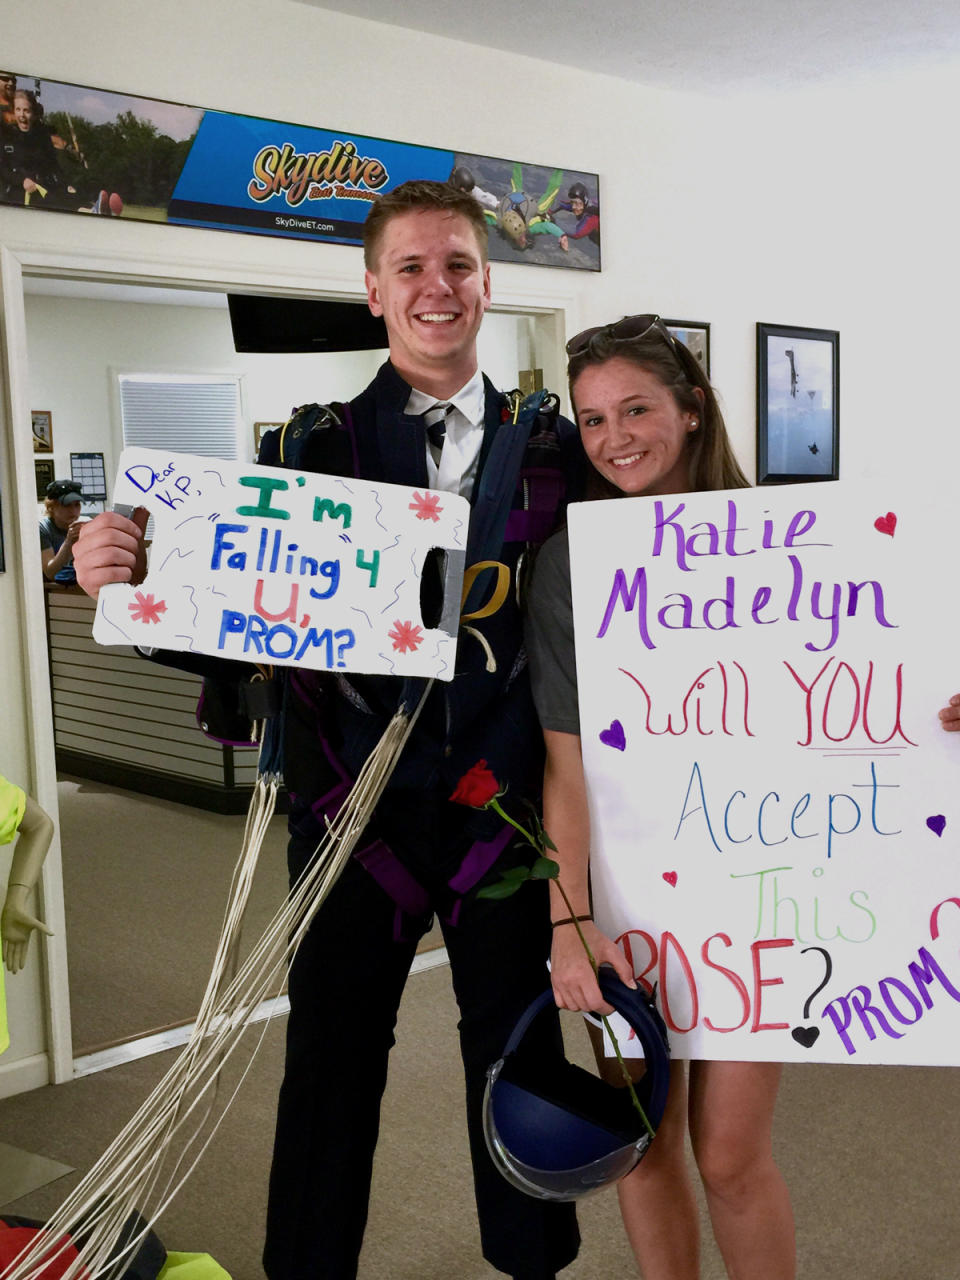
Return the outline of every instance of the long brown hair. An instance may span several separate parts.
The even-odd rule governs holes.
[[[639,337],[619,339],[611,335],[612,325],[595,333],[583,349],[570,356],[568,367],[570,398],[576,414],[575,385],[580,375],[587,367],[600,365],[617,358],[626,360],[654,376],[672,395],[680,411],[694,414],[701,424],[688,438],[687,450],[690,492],[746,487],[750,484],[736,460],[716,396],[704,370],[690,350],[658,323]],[[591,498],[622,496],[619,489],[592,468],[586,487],[586,497]],[[703,401],[693,392],[699,387]]]

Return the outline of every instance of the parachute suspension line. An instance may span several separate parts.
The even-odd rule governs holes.
[[[183,1186],[216,1133],[251,1066],[270,1023],[266,1021],[239,1079],[211,1126],[219,1074],[238,1046],[256,1010],[275,989],[317,912],[345,866],[395,768],[434,682],[430,679],[411,715],[403,704],[391,720],[328,829],[308,867],[240,965],[236,965],[240,929],[262,843],[275,808],[280,778],[261,774],[255,787],[214,961],[190,1040],[140,1108],[34,1239],[4,1271],[2,1280],[39,1280],[47,1266],[69,1246],[69,1235],[79,1254],[63,1272],[63,1280],[118,1280],[149,1229]],[[133,1237],[126,1223],[139,1212],[143,1224]]]

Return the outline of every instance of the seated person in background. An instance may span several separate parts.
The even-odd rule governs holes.
[[[55,480],[47,486],[44,503],[46,514],[39,524],[42,569],[45,578],[63,583],[75,583],[76,576],[73,564],[73,547],[85,522],[80,516],[80,510],[83,499],[80,484],[72,480]]]

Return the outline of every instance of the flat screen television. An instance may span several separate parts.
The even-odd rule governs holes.
[[[235,347],[238,352],[255,353],[287,353],[328,352],[385,349],[389,346],[383,317],[374,317],[365,303],[252,295],[228,294],[228,303]]]

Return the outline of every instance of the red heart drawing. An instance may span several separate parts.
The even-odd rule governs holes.
[[[893,536],[897,525],[897,517],[893,512],[889,512],[884,516],[878,517],[874,523],[874,527],[881,533]]]
[[[676,871],[670,871],[662,873],[663,880],[673,887],[677,885],[678,876]]]

